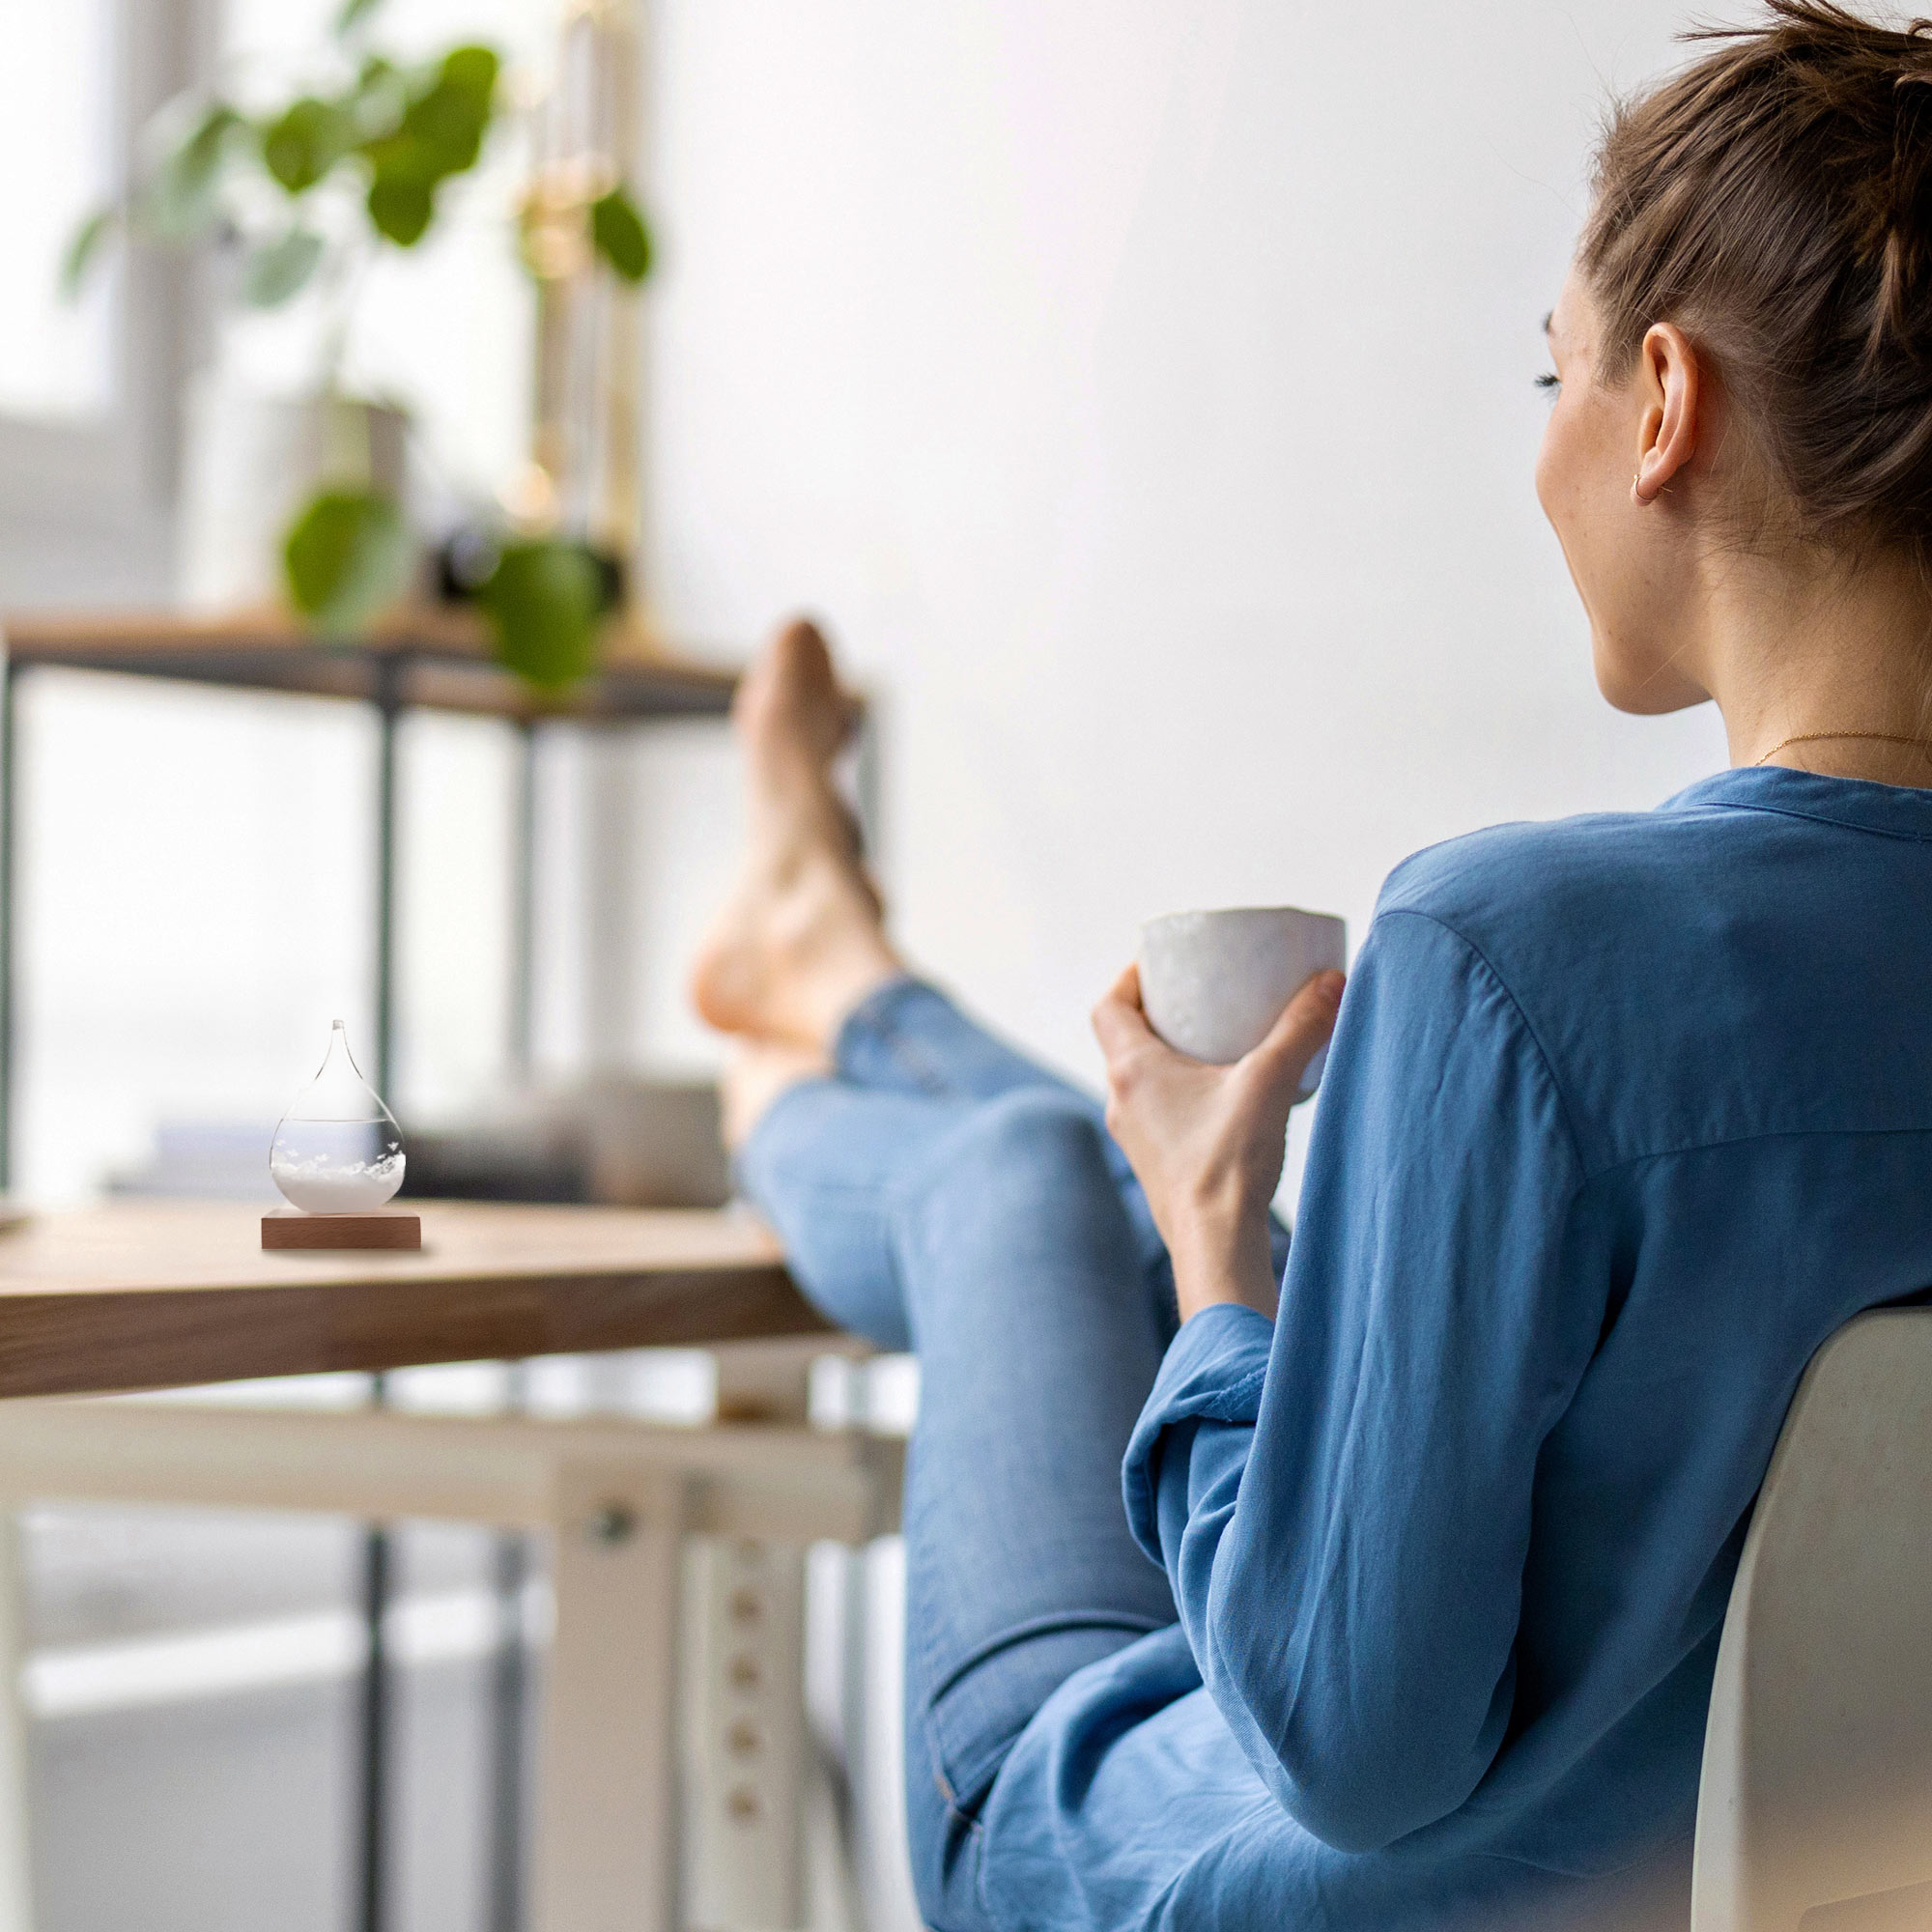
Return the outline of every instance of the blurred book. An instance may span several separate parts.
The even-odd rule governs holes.
[[[512,1094],[470,1119],[404,1127],[407,1165],[402,1199],[460,1199],[649,1207],[719,1207],[731,1197],[731,1179],[721,1140],[718,1092],[712,1084],[607,1076],[569,1086]],[[271,1202],[279,1200],[267,1167],[272,1123],[175,1121],[157,1125],[149,1160],[108,1177],[111,1194]]]
[[[105,1190],[111,1195],[133,1195],[275,1203],[281,1199],[269,1175],[269,1149],[274,1126],[273,1122],[164,1121],[156,1127],[151,1156],[141,1166],[109,1174]]]

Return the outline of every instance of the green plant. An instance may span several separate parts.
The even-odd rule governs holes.
[[[221,96],[171,102],[147,132],[149,160],[124,203],[97,210],[75,229],[63,267],[63,287],[76,295],[119,232],[170,247],[212,242],[236,262],[233,289],[242,306],[271,310],[309,291],[325,305],[323,391],[337,389],[348,325],[365,268],[382,249],[416,249],[437,224],[441,188],[475,168],[502,114],[500,55],[487,43],[460,44],[426,62],[402,63],[371,46],[366,34],[381,0],[346,0],[336,18],[318,85],[255,110]],[[327,486],[300,508],[285,538],[285,587],[294,608],[327,632],[352,632],[405,586],[411,551],[400,506],[379,490]],[[502,548],[497,571],[512,575],[493,591],[491,579],[477,592],[503,662],[539,684],[562,683],[591,668],[601,593],[585,617],[584,569],[598,571],[580,543],[541,536]],[[615,179],[579,207],[545,211],[546,221],[575,224],[588,257],[630,285],[643,281],[652,264],[650,233],[625,183]],[[526,211],[519,247],[529,267],[528,221]]]
[[[557,690],[574,682],[594,668],[598,623],[605,606],[605,573],[589,547],[551,539],[508,544],[500,550],[495,569],[476,594],[497,637],[499,654],[510,668],[539,689]]]
[[[323,490],[307,503],[289,529],[282,549],[285,580],[293,604],[326,632],[352,633],[395,593],[408,568],[409,535],[403,517],[391,498],[377,491]]]

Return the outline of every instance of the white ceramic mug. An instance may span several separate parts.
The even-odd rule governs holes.
[[[1239,1059],[1265,1037],[1293,994],[1313,974],[1346,965],[1346,923],[1341,918],[1291,908],[1242,908],[1177,913],[1151,921],[1142,927],[1139,959],[1143,1009],[1156,1035],[1179,1051],[1206,1062],[1227,1064]],[[1320,1080],[1327,1050],[1324,1045],[1303,1074],[1299,1092],[1312,1094]]]

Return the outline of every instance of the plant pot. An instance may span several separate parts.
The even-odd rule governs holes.
[[[327,486],[382,490],[407,509],[407,414],[396,408],[331,394],[279,398],[245,388],[213,371],[193,381],[186,401],[178,527],[178,591],[184,605],[202,611],[283,601],[281,550],[292,521],[316,493]]]

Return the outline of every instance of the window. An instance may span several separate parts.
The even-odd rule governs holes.
[[[78,306],[62,302],[56,286],[68,238],[78,221],[112,191],[115,151],[115,46],[108,0],[67,0],[52,8],[41,0],[0,0],[0,48],[16,84],[6,87],[6,112],[0,115],[0,179],[14,185],[0,208],[0,259],[6,263],[8,298],[0,306],[0,413],[32,419],[75,420],[103,416],[112,401],[111,289],[102,276]]]
[[[204,0],[0,0],[0,179],[9,185],[0,208],[0,517],[14,527],[12,545],[0,530],[0,548],[32,552],[20,526],[124,534],[156,526],[164,513],[170,471],[182,274],[176,267],[119,250],[76,306],[62,300],[57,282],[70,236],[84,214],[113,194],[126,177],[136,130],[156,106],[191,78]]]

